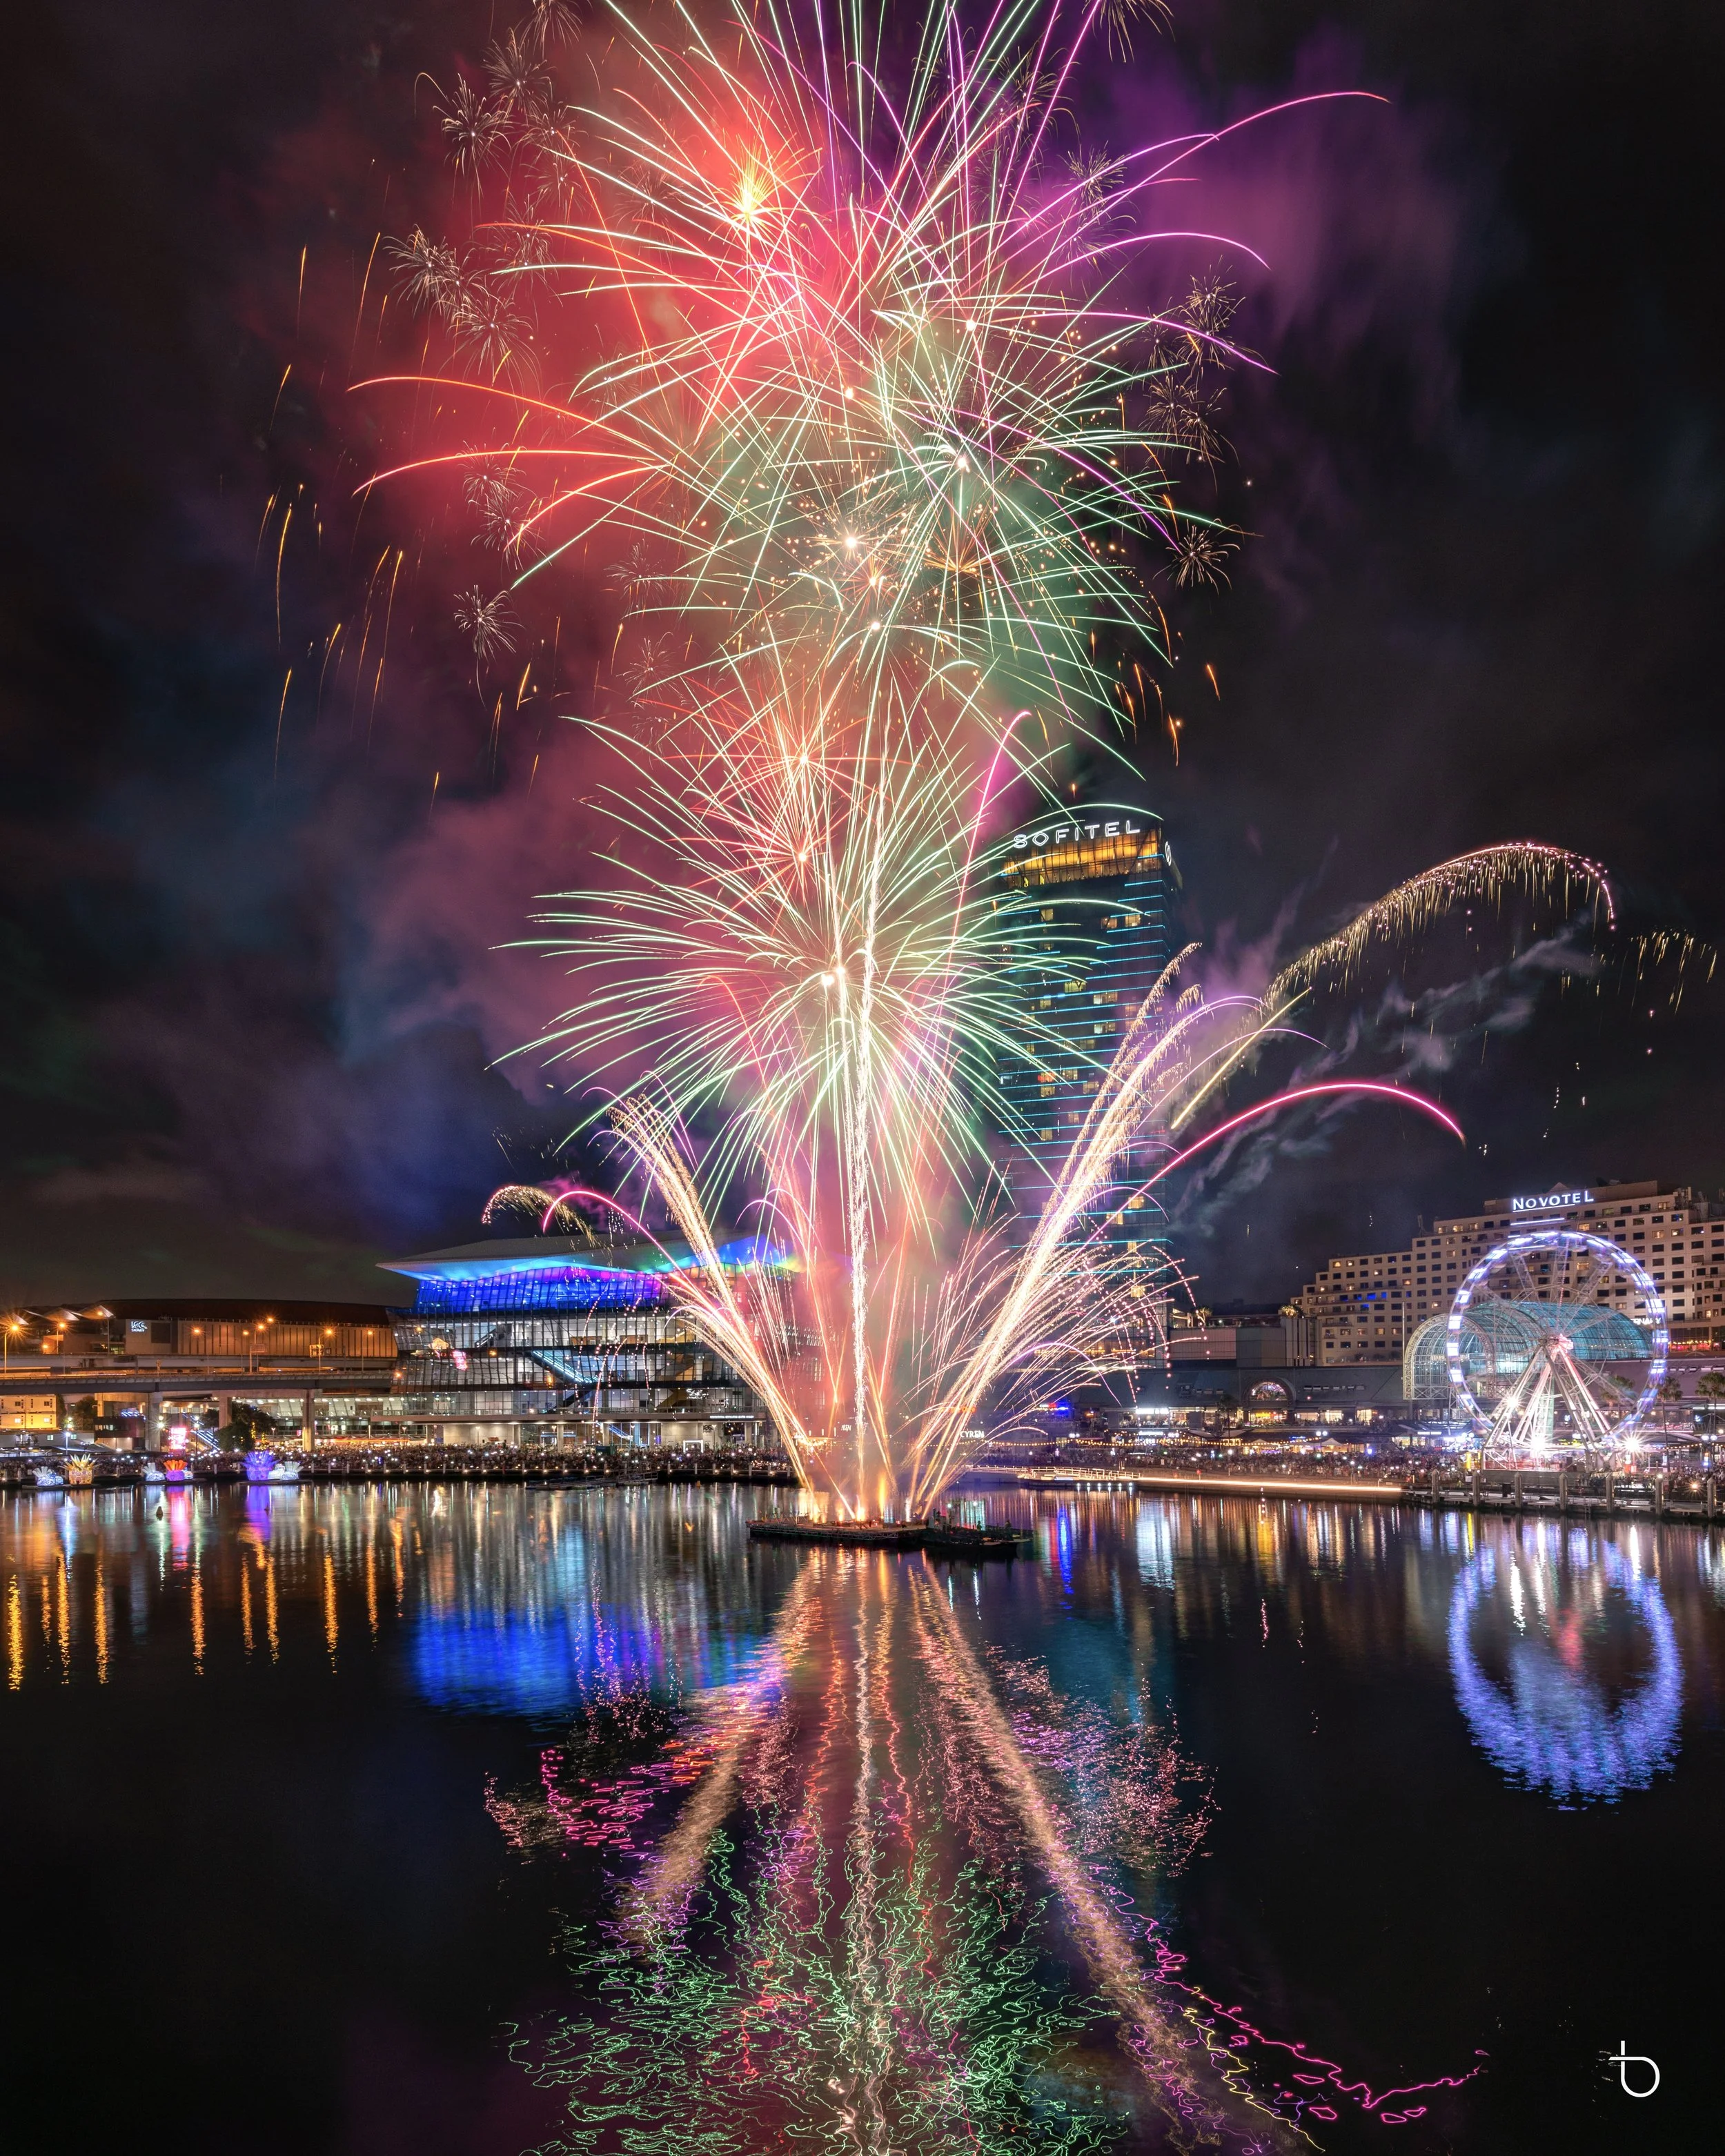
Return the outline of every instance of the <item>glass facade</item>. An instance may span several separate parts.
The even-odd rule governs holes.
[[[1017,835],[1003,868],[1001,910],[1012,919],[1006,956],[1016,1017],[1013,1045],[999,1056],[998,1078],[1005,1104],[1005,1173],[1014,1207],[1014,1240],[1026,1241],[1093,1097],[1101,1073],[1170,957],[1169,901],[1178,881],[1158,819],[1149,812],[1073,809]],[[1117,1184],[1100,1195],[1091,1223],[1122,1268],[1155,1280],[1165,1259],[1165,1245],[1149,1203],[1130,1194],[1154,1165],[1156,1132],[1147,1131],[1119,1168]]]
[[[398,1394],[424,1403],[427,1414],[439,1422],[559,1430],[583,1442],[724,1445],[757,1443],[770,1434],[753,1395],[734,1369],[716,1355],[667,1295],[663,1272],[647,1270],[657,1254],[630,1251],[612,1265],[562,1263],[540,1241],[527,1245],[480,1245],[399,1261],[418,1282],[414,1306],[395,1319]]]

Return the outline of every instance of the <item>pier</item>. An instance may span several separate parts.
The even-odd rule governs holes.
[[[1101,1491],[1122,1487],[1188,1491],[1219,1496],[1400,1503],[1450,1509],[1550,1514],[1587,1517],[1633,1517],[1706,1523],[1725,1517],[1717,1476],[1615,1471],[1589,1475],[1568,1471],[1494,1468],[1451,1471],[1435,1468],[1397,1479],[1212,1474],[1152,1470],[1086,1470],[1020,1472],[1017,1486],[1024,1489]]]

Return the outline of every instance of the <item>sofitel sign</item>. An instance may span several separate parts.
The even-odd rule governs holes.
[[[1098,839],[1133,838],[1142,835],[1142,827],[1130,818],[1122,817],[1109,820],[1062,822],[1037,831],[1016,833],[1011,841],[1014,850],[1024,850],[1032,845],[1040,850],[1050,845]]]
[[[1542,1196],[1512,1197],[1510,1201],[1511,1214],[1538,1213],[1564,1209],[1593,1203],[1591,1191],[1581,1189],[1566,1192],[1556,1192]]]

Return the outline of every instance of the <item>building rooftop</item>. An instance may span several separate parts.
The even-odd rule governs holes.
[[[677,1240],[613,1244],[591,1241],[583,1237],[546,1235],[516,1239],[494,1239],[381,1262],[381,1268],[418,1280],[471,1281],[522,1273],[577,1271],[614,1276],[655,1276],[689,1268],[696,1262],[687,1244]],[[785,1264],[788,1255],[759,1237],[735,1239],[718,1246],[721,1261],[728,1267]]]
[[[664,1300],[668,1276],[695,1267],[696,1256],[684,1241],[596,1243],[582,1237],[545,1235],[518,1239],[494,1239],[383,1262],[382,1268],[416,1281],[415,1312],[626,1308]],[[793,1262],[789,1254],[757,1236],[732,1240],[718,1245],[721,1261],[729,1269],[785,1268]]]
[[[110,1298],[99,1307],[114,1319],[167,1318],[249,1324],[266,1321],[283,1325],[342,1325],[382,1327],[389,1322],[388,1309],[380,1304],[285,1298],[234,1298],[188,1296]]]

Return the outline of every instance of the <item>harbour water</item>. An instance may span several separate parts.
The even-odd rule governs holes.
[[[990,1514],[1034,1527],[1035,1554],[1008,1563],[748,1542],[770,1490],[413,1485],[43,1492],[0,1508],[7,2122],[8,2151],[163,2148],[237,2156],[521,2156],[521,2152],[1133,2151],[1185,2147],[1605,2151],[1710,2145],[1724,1770],[1725,1533],[1704,1527],[1435,1513],[1391,1505],[1159,1493],[988,1493]],[[1656,2093],[1627,2096],[1614,2052],[1656,2062]]]

